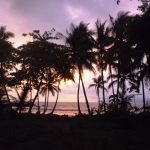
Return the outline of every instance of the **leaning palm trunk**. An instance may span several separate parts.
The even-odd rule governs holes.
[[[19,100],[21,99],[21,98],[17,89],[15,85],[14,88],[15,90]],[[20,110],[19,109],[19,105],[17,105],[17,107],[16,111]]]
[[[4,88],[5,94],[6,92],[7,99],[9,106],[10,112],[14,111],[13,110],[12,107],[9,96],[7,91],[6,86],[4,82],[4,78],[2,73],[1,79],[2,77],[2,84]],[[1,64],[1,70],[3,70],[2,63]]]
[[[40,108],[39,99],[39,95],[38,93],[37,100],[38,106],[37,104],[38,110],[36,114],[40,114]]]
[[[90,109],[87,97],[84,85],[82,77],[80,70],[79,69],[79,74],[81,81],[83,89],[84,94],[87,107],[88,111],[89,116],[91,113],[90,114]]]
[[[27,96],[29,89],[27,84],[23,89],[21,94],[20,99],[19,110],[19,112],[20,114],[23,109],[24,103],[25,105],[25,100]]]
[[[31,83],[32,85],[31,77],[30,80],[30,99],[29,104],[30,102],[29,106],[31,104],[32,96],[32,88]]]
[[[51,113],[52,115],[54,112],[58,101],[59,93],[59,88],[60,82],[59,80],[58,87],[58,88],[56,100],[55,104]]]
[[[14,111],[13,110],[12,107],[8,93],[5,85],[3,81],[1,82],[3,82],[3,86],[6,94],[9,106],[10,112]]]
[[[112,87],[113,98],[115,94],[114,93],[114,86],[113,82],[112,73],[111,64],[109,67],[111,79]],[[114,102],[114,104],[115,104],[115,103]]]
[[[37,98],[38,97],[40,88],[42,83],[43,75],[42,76],[40,80],[40,82],[37,88],[37,92],[32,102],[31,103],[29,108],[28,113],[31,114],[31,111],[35,102],[35,101]]]
[[[79,115],[82,115],[80,107],[79,98],[80,85],[80,79],[81,81],[80,76],[79,74],[79,76],[78,88],[77,95],[77,101],[78,111]]]
[[[31,113],[31,111],[35,102],[35,101],[37,98],[39,94],[39,90],[37,90],[37,92],[31,104],[30,105],[28,112],[30,115]]]

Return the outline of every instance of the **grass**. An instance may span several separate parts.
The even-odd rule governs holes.
[[[55,150],[97,150],[102,149],[107,150],[129,150],[135,149],[144,150],[149,149],[150,127],[150,115],[123,116],[107,115],[96,116],[90,117],[91,116],[73,117],[65,117],[53,115],[40,115],[14,114],[12,115],[0,115],[0,150],[31,150],[44,150],[48,149]]]

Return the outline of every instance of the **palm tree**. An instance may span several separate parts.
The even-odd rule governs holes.
[[[107,91],[107,90],[104,86],[104,85],[106,82],[106,80],[105,82],[100,74],[98,77],[99,78],[93,78],[93,82],[95,83],[89,85],[89,88],[94,87],[95,87],[97,96],[98,96],[98,112],[100,108],[100,97],[99,92],[100,94],[99,89],[101,89]],[[105,110],[104,109],[104,111],[105,111]]]
[[[114,21],[113,17],[110,16],[110,20],[111,24],[112,35],[114,38],[114,45],[113,45],[115,50],[115,54],[117,59],[117,64],[118,64],[116,69],[117,73],[117,92],[116,96],[117,95],[116,99],[118,99],[119,93],[119,87],[120,83],[119,83],[121,75],[122,73],[122,76],[129,72],[128,66],[129,67],[131,61],[131,57],[129,56],[131,53],[131,48],[126,39],[124,34],[128,24],[128,19],[130,18],[128,14],[130,13],[128,12],[124,12],[120,11],[117,15],[117,17]],[[117,107],[118,105],[118,100],[117,102]]]
[[[114,48],[113,45],[109,48],[109,51],[108,49],[104,56],[105,63],[107,64],[108,68],[108,72],[107,83],[110,79],[110,84],[108,85],[108,89],[112,88],[112,93],[114,98],[115,92],[114,85],[115,83],[113,79],[115,79],[113,78],[117,76],[113,73],[115,67],[116,68],[117,67],[116,58],[114,54],[115,54]]]
[[[65,37],[65,41],[66,43],[69,48],[67,53],[70,55],[70,59],[72,63],[76,68],[78,70],[79,76],[79,81],[81,81],[82,86],[84,94],[87,107],[89,115],[90,113],[90,109],[86,93],[83,81],[83,70],[86,69],[91,70],[89,71],[95,72],[95,70],[92,64],[95,60],[94,53],[92,50],[94,43],[93,45],[94,40],[92,36],[93,32],[92,31],[88,29],[88,24],[83,23],[85,22],[79,22],[81,23],[77,26],[76,26],[73,24],[71,24],[70,29],[71,30],[67,30],[67,34],[66,38],[65,36],[62,37]],[[78,85],[78,91],[79,89],[80,85],[79,87]],[[79,114],[81,113],[79,110]]]
[[[6,41],[11,38],[15,36],[14,35],[12,32],[6,31],[6,26],[1,26],[0,29],[0,39],[4,41]]]
[[[31,112],[31,110],[34,104],[34,103],[39,96],[40,93],[44,91],[45,93],[45,103],[44,112],[45,112],[48,106],[49,91],[50,93],[51,88],[51,83],[55,81],[51,81],[51,79],[53,72],[56,72],[56,65],[60,63],[59,58],[62,52],[61,52],[59,47],[62,47],[58,45],[49,41],[49,40],[56,39],[56,38],[51,36],[52,32],[45,31],[43,35],[40,34],[40,31],[36,30],[31,33],[28,34],[33,37],[33,42],[29,42],[25,45],[23,45],[19,47],[20,51],[20,55],[21,65],[22,69],[26,70],[27,72],[31,72],[30,76],[27,77],[28,79],[30,86],[32,81],[32,88],[36,90],[37,91],[34,97],[31,101],[29,111],[30,114]],[[53,91],[51,91],[52,93],[53,95]]]
[[[56,94],[54,93],[59,91],[56,90],[60,90],[59,87],[58,89],[56,85],[57,81],[55,75],[50,69],[49,67],[48,69],[48,73],[46,77],[44,77],[44,81],[42,82],[40,91],[39,93],[43,95],[45,94],[45,104],[43,114],[45,114],[46,110],[47,112],[49,97],[49,96],[50,91],[53,96]]]
[[[13,54],[15,50],[10,42],[8,42],[8,39],[15,36],[14,35],[12,32],[6,32],[6,28],[5,26],[1,26],[0,29],[0,72],[1,80],[1,84],[4,88],[7,98],[7,99],[9,106],[10,111],[12,111],[12,108],[9,96],[6,88],[7,84],[6,72],[7,74],[8,72],[8,70],[12,70],[15,64],[14,58]]]
[[[130,42],[133,46],[134,52],[134,72],[136,72],[137,76],[137,77],[141,83],[143,95],[143,107],[145,113],[145,91],[144,82],[147,83],[149,76],[149,58],[150,54],[149,49],[150,48],[149,41],[150,36],[149,27],[150,23],[149,19],[150,15],[149,16],[150,9],[148,9],[144,14],[140,15],[133,16],[128,27],[127,34],[127,36]],[[138,83],[139,85],[141,84],[139,83]]]
[[[110,31],[111,31],[109,27],[105,27],[106,23],[106,21],[103,23],[101,23],[97,18],[97,22],[95,23],[96,25],[96,47],[98,51],[97,56],[98,54],[98,60],[97,64],[98,62],[97,66],[98,70],[100,70],[102,78],[103,81],[104,79],[104,69],[105,71],[107,66],[104,59],[105,54],[107,50],[106,47],[109,47],[112,43],[112,41],[110,35]],[[103,83],[103,98],[104,106],[104,110],[106,113],[105,102],[105,94],[104,81]]]
[[[61,92],[60,88],[60,84],[61,82],[65,82],[65,84],[67,80],[71,80],[71,81],[75,82],[74,79],[74,67],[71,63],[70,59],[69,59],[68,55],[63,52],[60,56],[58,60],[59,61],[61,62],[57,65],[57,63],[55,67],[56,71],[56,77],[57,75],[56,79],[58,83],[57,90],[57,95],[55,103],[51,113],[52,115],[54,112],[58,101],[60,90]],[[63,51],[64,51],[65,46],[64,48],[63,46]]]

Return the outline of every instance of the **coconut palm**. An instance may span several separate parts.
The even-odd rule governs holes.
[[[134,72],[136,72],[140,82],[141,82],[142,89],[143,95],[143,108],[145,113],[145,102],[146,104],[145,97],[145,91],[144,82],[147,83],[148,83],[149,77],[149,58],[150,54],[149,50],[150,46],[149,40],[150,36],[149,27],[150,23],[149,19],[150,15],[149,16],[150,9],[148,9],[144,14],[140,15],[133,16],[127,31],[127,36],[130,42],[133,46],[134,52]],[[140,83],[139,84],[140,86]]]
[[[73,67],[67,54],[63,53],[62,54],[59,58],[60,63],[58,63],[60,64],[55,66],[56,72],[56,77],[57,75],[56,79],[58,83],[57,90],[57,95],[55,103],[51,113],[52,115],[54,112],[58,101],[60,90],[61,92],[60,88],[60,84],[61,82],[65,82],[66,84],[66,81],[70,80],[74,82],[74,67]]]
[[[45,111],[46,113],[48,107],[49,97],[50,91],[53,96],[54,96],[56,91],[57,92],[58,92],[57,89],[60,90],[56,85],[57,81],[55,73],[53,73],[50,69],[49,67],[48,69],[48,73],[43,79],[41,86],[40,91],[39,93],[43,95],[45,95],[45,102],[43,114],[45,114]]]
[[[81,82],[84,94],[87,107],[89,115],[90,113],[90,109],[86,93],[83,81],[83,70],[86,69],[91,70],[89,71],[95,72],[95,70],[92,64],[95,60],[94,55],[94,51],[93,53],[92,49],[94,45],[94,43],[93,45],[94,40],[92,36],[93,32],[92,31],[88,29],[88,24],[83,23],[85,22],[79,22],[81,23],[77,26],[76,26],[73,24],[71,24],[70,28],[71,29],[66,31],[67,34],[66,38],[65,36],[62,37],[65,37],[65,41],[69,49],[67,53],[71,56],[69,56],[72,63],[76,68],[78,71],[79,75],[79,79]],[[79,111],[79,115],[81,112]],[[79,107],[78,109],[79,110]]]
[[[105,89],[104,84],[107,82],[103,80],[102,75],[99,75],[98,78],[93,78],[93,82],[95,83],[89,85],[89,88],[94,87],[95,87],[96,93],[98,97],[98,112],[100,108],[100,97],[99,92],[100,94],[99,90],[102,89],[103,91],[103,89],[107,92],[108,92],[106,88]],[[103,102],[104,102],[104,101],[103,100]],[[105,111],[105,110],[104,109],[104,111]]]
[[[112,35],[114,38],[114,45],[113,45],[116,58],[117,58],[117,66],[116,70],[117,74],[117,92],[116,96],[117,94],[118,96],[115,98],[118,99],[120,81],[120,78],[122,75],[123,79],[125,74],[126,75],[129,71],[129,66],[131,63],[132,62],[130,54],[131,54],[131,47],[126,39],[124,34],[126,30],[128,23],[128,21],[130,17],[128,14],[130,13],[128,12],[124,12],[120,11],[117,15],[117,17],[114,21],[113,17],[110,16],[110,20],[111,24]],[[117,102],[117,107],[118,105],[118,100]],[[126,81],[125,80],[125,79],[122,80]]]
[[[11,38],[15,36],[14,35],[12,32],[6,31],[6,26],[1,26],[0,29],[0,39],[6,41]]]
[[[6,28],[5,26],[1,26],[0,29],[0,69],[1,83],[0,83],[3,87],[5,91],[7,98],[7,99],[9,106],[10,111],[12,111],[12,108],[10,100],[7,89],[6,88],[7,84],[7,80],[6,75],[6,73],[8,77],[8,71],[13,69],[13,68],[15,64],[15,60],[13,55],[15,51],[15,49],[13,47],[12,43],[9,42],[8,39],[15,36],[14,35],[12,32],[8,32],[7,33]]]
[[[98,69],[101,73],[102,80],[104,80],[104,69],[105,71],[107,66],[104,59],[107,49],[108,46],[109,48],[112,43],[112,38],[110,36],[110,31],[111,31],[109,27],[105,27],[106,25],[106,21],[103,23],[99,22],[101,21],[97,19],[96,24],[95,22],[96,26],[96,40],[97,56],[98,60],[97,63],[97,67]],[[104,106],[104,110],[106,113],[105,102],[105,94],[104,81],[103,83],[103,98]]]

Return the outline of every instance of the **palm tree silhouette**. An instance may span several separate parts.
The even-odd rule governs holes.
[[[87,69],[93,72],[95,72],[95,70],[92,64],[95,60],[94,53],[92,50],[94,43],[93,45],[94,40],[92,36],[93,32],[92,31],[88,29],[88,24],[83,23],[85,22],[79,22],[81,23],[77,26],[76,26],[73,24],[71,24],[70,28],[71,29],[66,31],[67,35],[66,37],[64,36],[62,37],[65,37],[65,41],[66,43],[69,47],[69,49],[67,53],[71,56],[70,57],[72,63],[78,71],[79,75],[79,81],[78,92],[79,90],[80,84],[80,80],[81,82],[84,94],[87,107],[89,115],[90,113],[90,109],[86,93],[83,81],[83,69]],[[78,106],[79,114],[81,114],[81,112],[79,108],[79,103]],[[79,92],[77,93],[79,94]]]
[[[96,47],[98,51],[97,56],[98,54],[97,59],[98,57],[97,67],[99,71],[100,69],[102,80],[104,80],[104,70],[106,70],[107,66],[104,59],[107,49],[106,51],[106,47],[109,47],[112,43],[112,41],[110,35],[110,31],[111,31],[109,27],[105,27],[106,25],[106,21],[103,23],[101,23],[97,18],[96,24],[95,22],[96,26]],[[104,81],[103,83],[103,98],[104,106],[104,110],[106,113],[105,102],[105,94]]]
[[[128,65],[125,64],[131,64],[127,62],[129,61],[127,60],[131,60],[131,56],[130,58],[127,54],[131,54],[127,52],[131,49],[128,45],[128,44],[125,39],[124,34],[126,28],[128,24],[128,19],[130,18],[128,14],[129,14],[129,12],[125,12],[121,11],[117,14],[117,17],[114,21],[113,17],[110,16],[110,20],[111,24],[112,35],[114,38],[114,47],[115,53],[117,60],[117,64],[118,64],[116,69],[117,73],[117,95],[116,99],[118,99],[119,93],[119,87],[120,83],[119,83],[121,75],[122,74],[126,74],[126,70],[128,70]],[[118,100],[117,102],[117,108],[118,106]],[[124,58],[127,57],[128,59]]]
[[[58,83],[57,90],[57,95],[55,103],[51,113],[52,114],[54,113],[58,100],[60,91],[61,91],[59,87],[60,87],[60,83],[63,82],[67,83],[65,82],[69,80],[70,80],[74,82],[75,82],[74,79],[74,66],[72,65],[70,60],[67,54],[66,55],[64,51],[66,47],[63,47],[62,51],[63,52],[62,54],[60,55],[59,60],[60,63],[57,66],[57,63],[55,67],[56,71],[56,77],[57,75],[56,79]]]
[[[12,70],[15,64],[13,53],[15,49],[13,48],[12,43],[9,42],[8,39],[15,36],[14,35],[12,32],[8,32],[7,33],[6,28],[5,26],[1,26],[0,29],[0,72],[1,80],[1,84],[4,88],[7,98],[7,99],[9,106],[10,111],[12,111],[12,108],[9,96],[6,88],[7,84],[6,72],[7,74],[8,72],[8,70]]]
[[[56,85],[57,81],[55,75],[50,69],[50,67],[48,71],[48,76],[44,77],[42,82],[41,85],[40,91],[39,93],[43,95],[45,95],[45,102],[43,114],[45,114],[46,110],[47,112],[49,97],[49,96],[50,91],[53,96],[56,94],[54,93],[59,91],[56,90],[60,90],[59,87],[58,89]]]
[[[100,97],[99,92],[100,94],[99,90],[102,89],[103,90],[104,89],[107,93],[107,90],[104,86],[104,85],[106,82],[106,80],[105,82],[100,74],[98,77],[99,78],[93,78],[93,82],[95,83],[89,85],[89,88],[94,87],[95,87],[97,96],[98,96],[98,111],[101,111],[99,110],[100,108]],[[104,111],[106,111],[105,109]],[[104,102],[104,101],[103,100],[103,102]]]
[[[27,71],[32,73],[27,77],[30,85],[32,81],[32,83],[33,89],[37,91],[34,97],[31,101],[29,110],[28,112],[30,113],[36,99],[38,99],[41,90],[42,92],[44,88],[43,86],[45,86],[45,93],[48,93],[44,95],[47,97],[46,98],[44,111],[45,110],[46,110],[48,106],[48,104],[49,90],[53,90],[50,87],[51,83],[52,83],[51,79],[52,79],[51,73],[53,73],[53,69],[55,71],[56,64],[58,64],[58,59],[61,52],[57,45],[57,44],[51,42],[48,40],[57,39],[51,35],[53,31],[49,32],[47,31],[46,30],[42,36],[40,33],[40,31],[36,30],[31,33],[28,34],[33,37],[33,42],[29,42],[25,45],[23,45],[19,47],[20,51],[21,67]],[[42,91],[41,89],[42,87]]]
[[[138,73],[137,74],[137,78],[139,79],[138,83],[139,86],[141,81],[142,90],[143,94],[143,108],[145,113],[145,92],[144,81],[147,85],[149,78],[149,55],[150,57],[149,48],[149,37],[150,39],[149,33],[150,35],[149,28],[150,23],[149,19],[150,15],[149,16],[150,9],[148,9],[145,13],[141,15],[137,15],[132,17],[132,20],[128,28],[127,35],[130,42],[133,45],[134,49],[134,54],[133,52],[134,58],[134,72]]]

